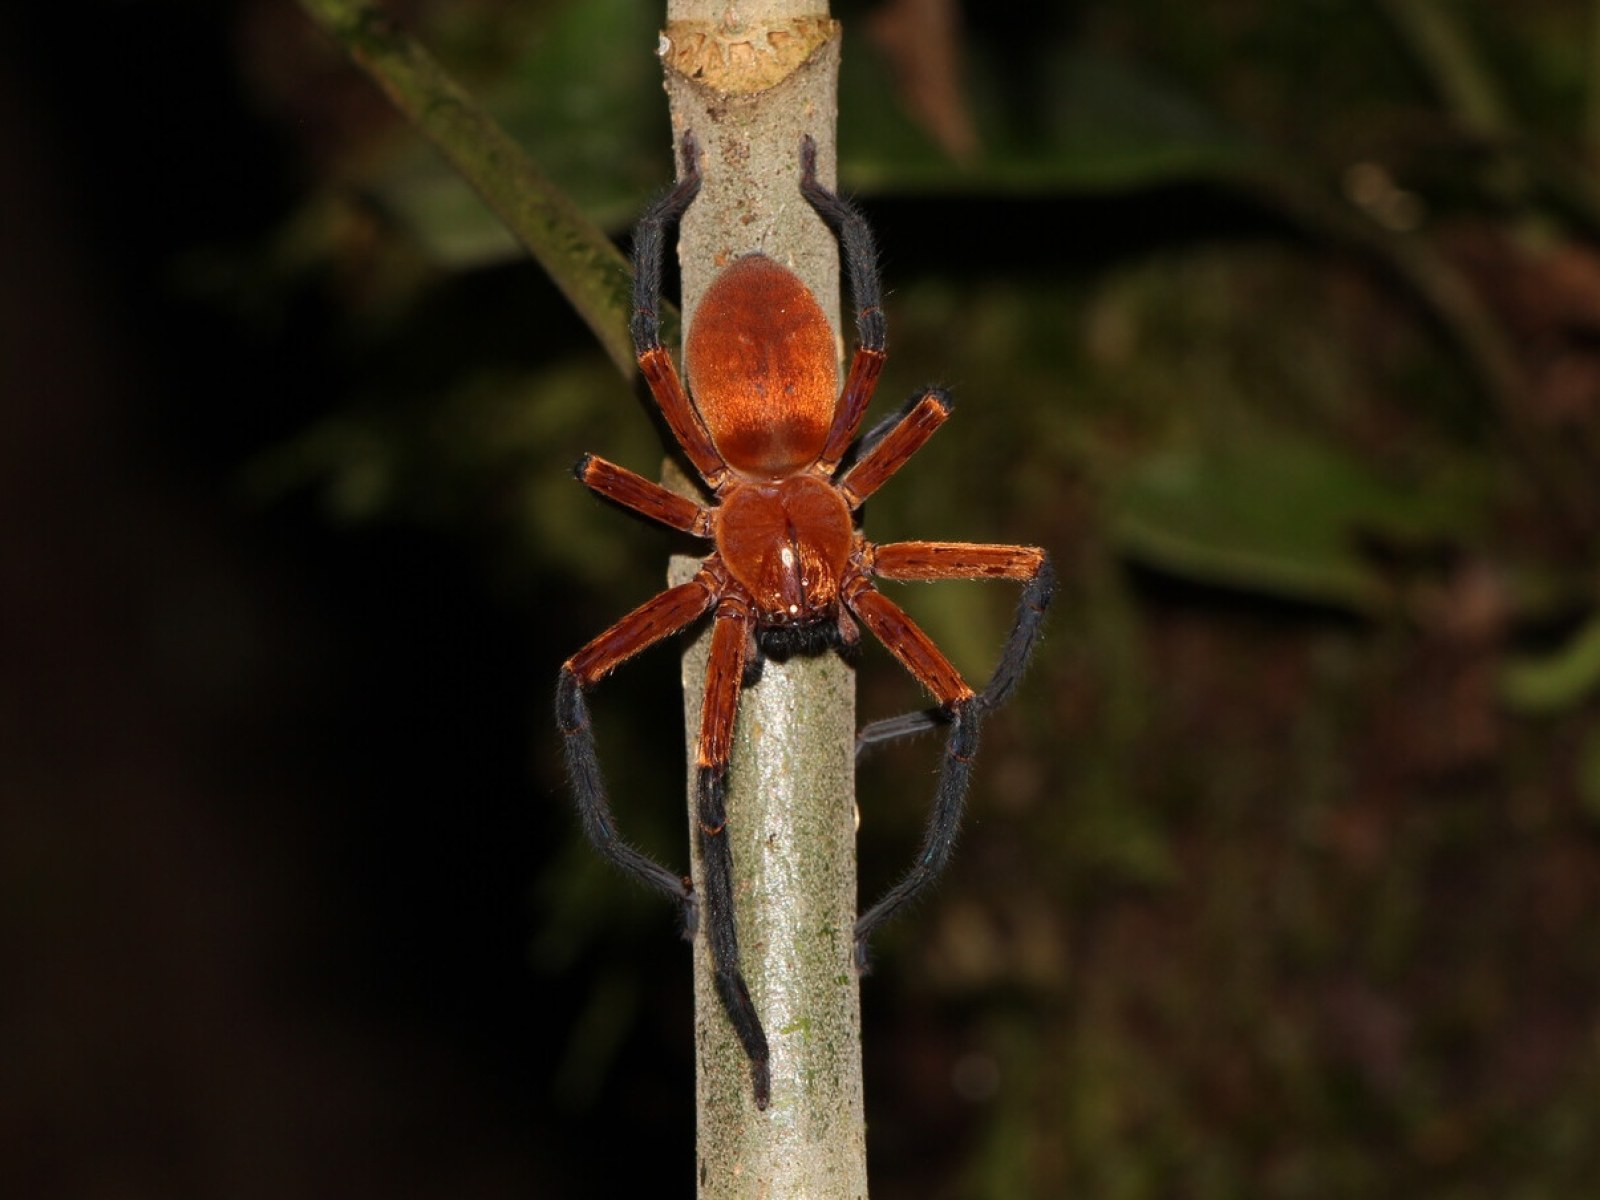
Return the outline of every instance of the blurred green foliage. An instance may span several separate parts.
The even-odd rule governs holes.
[[[892,349],[879,408],[937,380],[960,400],[953,422],[871,506],[872,535],[1043,542],[1061,563],[1063,586],[1043,653],[1020,697],[990,727],[959,863],[935,900],[895,928],[866,994],[877,1196],[1499,1197],[1584,1195],[1600,1167],[1592,1131],[1600,1116],[1600,748],[1595,598],[1600,435],[1600,9],[1575,3],[1426,0],[1085,0],[1068,6],[970,6],[942,33],[936,4],[835,5],[846,27],[840,174],[874,219],[883,245]],[[663,450],[645,412],[463,186],[404,130],[352,123],[327,182],[278,249],[335,295],[358,368],[350,399],[255,467],[260,494],[314,488],[336,520],[430,522],[479,542],[499,585],[577,606],[585,620],[555,622],[572,647],[660,586],[669,541],[592,502],[566,470],[587,449],[653,475]],[[436,0],[416,7],[422,33],[582,208],[620,234],[671,168],[650,8],[624,0]],[[862,769],[864,888],[889,876],[915,839],[931,763],[927,746],[888,751]],[[908,590],[906,604],[972,677],[986,672],[1015,600],[1001,588],[958,584]],[[604,1070],[631,983],[609,976],[589,1035],[577,1029],[568,1074]],[[867,654],[861,671],[862,711],[877,716],[919,701],[885,654]],[[610,904],[613,881],[574,850],[547,893],[551,905]],[[617,762],[617,795],[660,790],[677,764]],[[508,273],[516,311],[472,308],[476,281]],[[620,731],[650,724],[647,687],[606,704]],[[629,813],[670,855],[679,816]]]

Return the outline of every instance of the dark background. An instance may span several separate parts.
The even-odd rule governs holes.
[[[1600,127],[1593,12],[1581,5],[1248,0],[955,7],[908,1],[835,7],[847,28],[840,171],[882,238],[892,346],[882,405],[938,381],[962,400],[952,424],[873,505],[873,534],[1043,543],[1064,579],[1040,662],[986,738],[958,863],[934,897],[887,932],[863,995],[874,1196],[1577,1196],[1595,1176],[1600,1096],[1600,795],[1595,598],[1600,432]],[[11,1196],[687,1196],[694,1176],[689,961],[669,910],[592,860],[568,809],[549,703],[561,659],[659,585],[670,541],[591,501],[567,472],[584,449],[650,472],[661,450],[638,403],[546,280],[288,0],[134,1],[5,9],[0,25],[0,1179]],[[671,168],[649,6],[610,1],[421,0],[394,7],[617,237]],[[685,861],[675,656],[659,652],[596,698],[608,768],[626,825],[666,861]],[[930,744],[886,752],[861,771],[863,889],[876,889],[910,857],[937,754]],[[988,670],[1015,601],[1007,588],[952,583],[905,601],[973,678]],[[882,716],[918,702],[886,655],[861,667],[861,711]]]

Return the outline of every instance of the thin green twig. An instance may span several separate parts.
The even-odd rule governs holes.
[[[601,229],[588,220],[542,173],[522,148],[440,65],[423,46],[375,4],[365,0],[299,0],[302,6],[349,54],[418,130],[437,148],[525,246],[589,326],[613,362],[628,376],[636,369],[628,332],[630,287],[628,263]]]

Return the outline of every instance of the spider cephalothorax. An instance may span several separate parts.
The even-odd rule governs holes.
[[[800,192],[839,237],[855,303],[858,344],[840,391],[832,332],[816,300],[793,272],[759,253],[737,258],[714,279],[696,311],[683,347],[688,393],[658,335],[664,231],[692,202],[701,181],[696,143],[684,135],[681,180],[646,212],[635,233],[633,339],[640,367],[667,425],[713,497],[706,505],[592,455],[579,460],[576,475],[596,492],[664,525],[713,542],[694,579],[658,594],[583,647],[562,668],[556,705],[575,796],[588,838],[613,862],[682,903],[689,928],[696,925],[696,899],[690,883],[619,838],[605,794],[583,693],[627,659],[712,613],[715,619],[696,756],[696,802],[704,877],[705,920],[720,997],[751,1064],[755,1103],[765,1109],[770,1089],[767,1040],[740,970],[723,799],[739,693],[762,657],[854,647],[864,624],[930,692],[938,707],[873,724],[860,733],[858,747],[938,726],[950,728],[924,844],[912,868],[855,924],[857,966],[864,966],[870,932],[932,881],[948,860],[959,822],[981,717],[1013,692],[1035,643],[1055,582],[1046,553],[1036,547],[940,542],[869,543],[857,527],[861,505],[918,450],[951,413],[951,401],[942,390],[928,389],[868,437],[845,467],[885,357],[885,334],[871,233],[856,210],[817,182],[814,143],[802,142]],[[872,583],[874,577],[896,580],[1003,578],[1025,583],[1017,615],[993,679],[975,692],[922,630]]]

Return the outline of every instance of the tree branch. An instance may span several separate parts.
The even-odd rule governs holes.
[[[772,1103],[763,1114],[752,1103],[748,1065],[715,991],[708,950],[696,945],[696,990],[699,1195],[704,1200],[738,1197],[866,1196],[858,982],[852,963],[856,902],[854,782],[854,674],[836,654],[767,663],[760,682],[742,693],[729,779],[727,831],[734,859],[738,934],[744,971],[772,1050]],[[711,279],[729,260],[757,249],[793,269],[818,298],[838,338],[840,285],[837,243],[799,193],[801,138],[809,132],[818,144],[819,173],[826,183],[834,179],[838,30],[818,0],[670,1],[662,48],[675,139],[691,128],[705,152],[702,192],[683,220],[680,251],[685,329]],[[703,689],[706,638],[685,655],[684,678],[691,763]],[[696,828],[691,770],[690,829]]]
[[[747,1064],[715,991],[704,940],[695,948],[700,1185],[702,1200],[732,1197],[866,1196],[858,982],[855,975],[854,672],[835,654],[768,664],[761,683],[742,694],[727,796],[742,963],[772,1049],[773,1103],[764,1114],[753,1107]],[[682,299],[687,319],[716,271],[731,258],[759,249],[794,270],[818,298],[838,337],[839,257],[832,235],[799,194],[799,146],[806,132],[817,142],[819,177],[833,182],[839,35],[823,0],[670,0],[662,50],[675,134],[692,127],[706,152],[704,188],[681,229]],[[634,372],[627,265],[605,236],[548,182],[526,154],[423,48],[369,0],[300,0],[302,6],[374,80],[396,106],[483,197],[557,284],[625,374]],[[686,654],[684,672],[692,751],[705,671],[706,638]],[[691,769],[691,846],[696,843]]]

